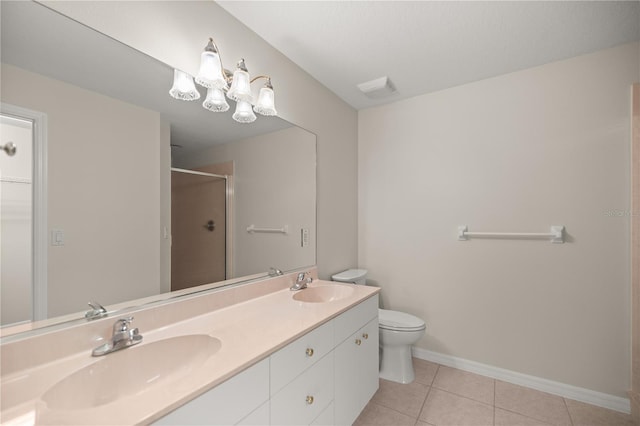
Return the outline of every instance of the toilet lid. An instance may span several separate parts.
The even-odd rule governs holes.
[[[421,330],[426,328],[424,321],[419,318],[407,313],[390,310],[379,309],[379,324],[380,328],[392,330],[401,330],[408,331]]]

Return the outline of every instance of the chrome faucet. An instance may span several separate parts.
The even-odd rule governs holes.
[[[296,282],[290,288],[291,291],[295,291],[307,288],[307,285],[311,283],[314,279],[311,277],[309,272],[300,272],[297,276]]]
[[[116,321],[113,326],[113,334],[110,341],[96,348],[92,352],[92,356],[101,356],[132,346],[141,342],[143,338],[143,336],[139,334],[138,328],[131,329],[129,327],[134,317],[128,317],[126,318],[121,318]]]
[[[270,267],[269,272],[269,276],[279,276],[283,275],[283,273],[280,269],[272,267]]]
[[[92,308],[85,313],[85,318],[88,320],[92,320],[104,317],[108,315],[106,310],[99,302],[91,301],[87,304]]]

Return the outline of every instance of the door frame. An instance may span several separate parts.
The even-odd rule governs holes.
[[[0,114],[28,120],[33,122],[33,181],[32,189],[33,212],[32,235],[33,240],[32,249],[32,264],[33,290],[32,297],[33,321],[47,319],[48,289],[47,285],[48,271],[48,237],[47,204],[48,148],[47,127],[48,123],[47,114],[45,113],[5,103],[0,103]]]
[[[631,326],[632,336],[631,390],[629,392],[632,416],[636,421],[640,421],[640,83],[632,84],[631,99],[631,162],[632,178],[631,227],[632,231],[631,246],[631,268],[632,322]]]

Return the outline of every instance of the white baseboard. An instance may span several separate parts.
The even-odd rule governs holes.
[[[559,396],[628,414],[631,410],[629,399],[549,380],[504,369],[423,349],[414,347],[412,351],[414,357],[432,362],[485,376]]]

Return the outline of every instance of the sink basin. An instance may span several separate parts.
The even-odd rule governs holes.
[[[98,361],[79,370],[58,382],[42,396],[42,400],[51,410],[72,410],[92,408],[107,404],[116,400],[140,393],[157,384],[175,380],[185,376],[221,349],[221,342],[216,338],[206,335],[185,335],[166,339],[146,344],[143,342],[139,345],[108,354]]]
[[[335,301],[348,297],[354,293],[354,288],[350,285],[324,285],[309,287],[306,289],[297,291],[293,296],[293,299],[298,301],[310,303],[323,303]]]

